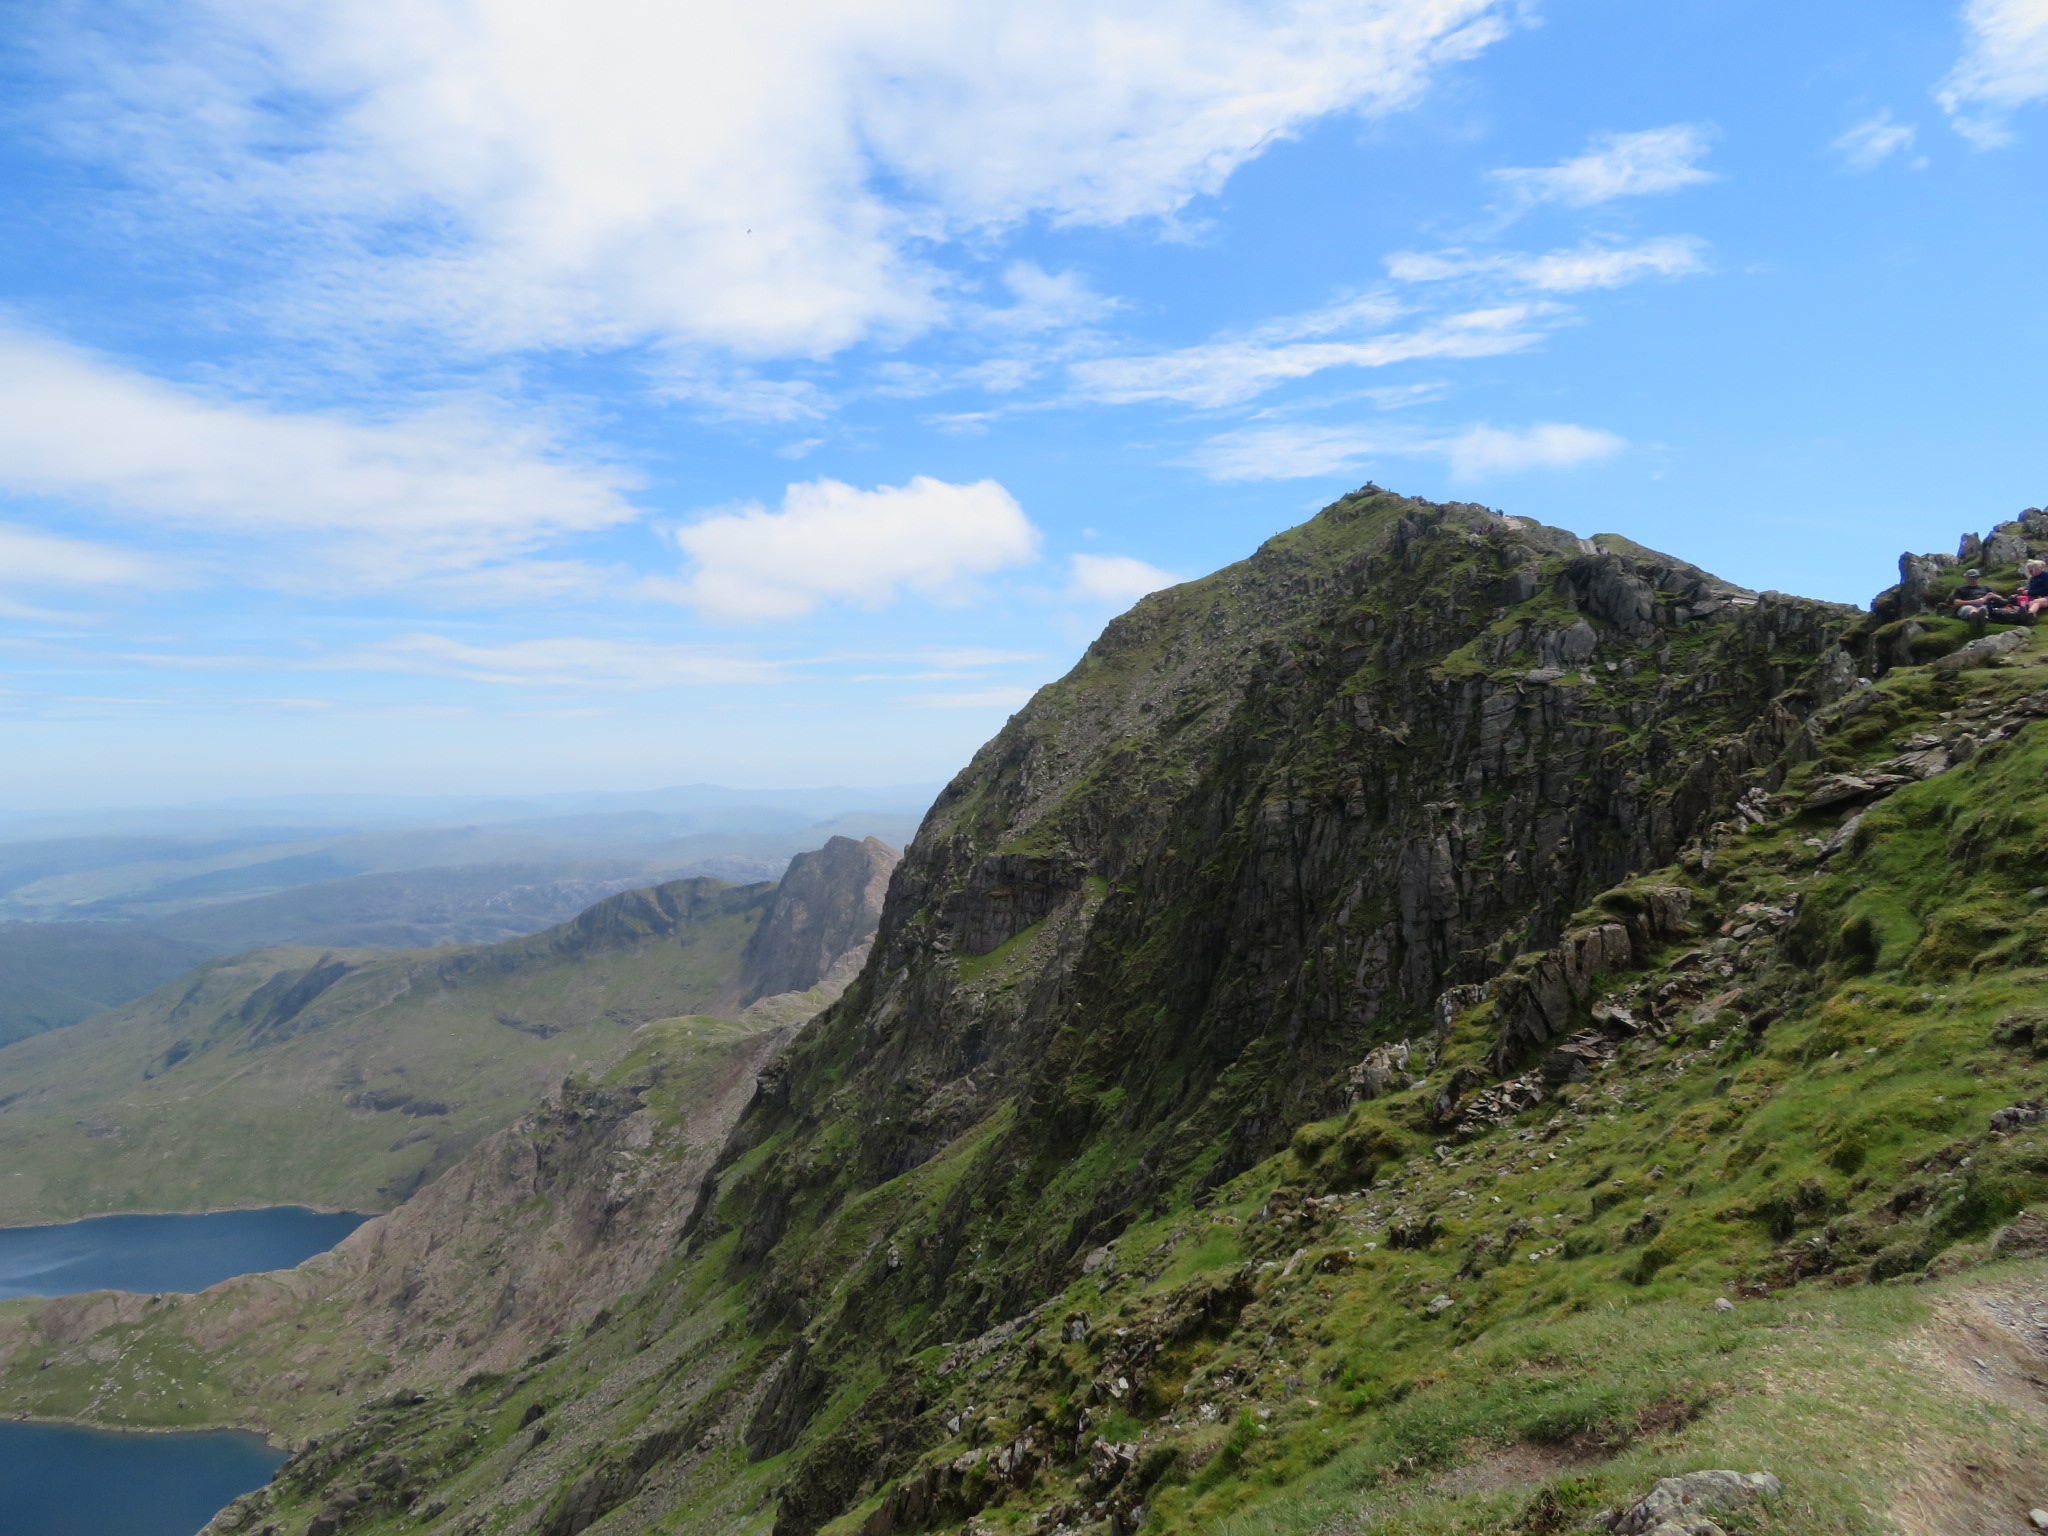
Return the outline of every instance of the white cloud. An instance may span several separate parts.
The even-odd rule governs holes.
[[[1585,246],[1539,254],[1512,253],[1479,253],[1463,250],[1396,254],[1385,259],[1390,274],[1396,281],[1416,283],[1484,276],[1544,292],[1570,292],[1620,286],[1645,277],[1673,277],[1705,272],[1704,243],[1692,235],[1654,238],[1632,247]]]
[[[1149,593],[1178,584],[1182,579],[1134,557],[1076,554],[1071,557],[1071,578],[1067,596],[1078,600],[1126,606]]]
[[[1460,480],[1534,469],[1568,468],[1619,452],[1627,446],[1626,440],[1605,431],[1562,423],[1539,423],[1520,430],[1475,426],[1453,435],[1430,435],[1418,432],[1301,424],[1246,428],[1209,438],[1187,461],[1216,480],[1277,480],[1319,477],[1350,470],[1380,456],[1443,457]]]
[[[1894,154],[1909,150],[1915,141],[1917,130],[1914,125],[1894,121],[1890,109],[1883,109],[1855,123],[1834,141],[1832,146],[1850,168],[1861,171],[1873,169]]]
[[[122,586],[155,585],[164,582],[169,574],[156,562],[119,547],[61,537],[18,525],[0,524],[0,584],[15,586]]]
[[[788,486],[780,512],[752,504],[676,530],[675,540],[696,564],[689,578],[666,589],[712,618],[769,619],[797,617],[832,599],[874,609],[894,600],[901,587],[943,599],[965,599],[974,578],[1036,559],[1039,535],[1009,492],[992,479],[961,486],[918,475],[906,485],[865,491],[829,478]]]
[[[1662,236],[1635,246],[1580,246],[1574,250],[1552,250],[1533,256],[1519,252],[1469,252],[1463,249],[1400,253],[1386,259],[1386,271],[1399,283],[1439,283],[1464,276],[1485,276],[1542,293],[1578,293],[1584,289],[1614,289],[1648,276],[1691,276],[1706,269],[1706,243],[1696,236]]]
[[[2048,0],[1968,0],[1961,13],[1970,35],[1969,49],[1936,92],[1938,102],[1950,115],[1957,129],[1981,147],[1995,147],[2012,141],[2006,118],[2018,108],[2048,97]]]
[[[997,329],[1020,332],[1037,332],[1093,323],[1124,307],[1124,301],[1094,292],[1083,275],[1073,272],[1047,273],[1035,263],[1021,260],[1008,267],[1003,280],[1017,302],[1008,307],[989,311],[983,318],[984,324]]]
[[[1521,429],[1471,428],[1445,443],[1453,474],[1461,478],[1477,478],[1496,473],[1512,473],[1534,468],[1567,468],[1611,456],[1628,446],[1623,438],[1605,431],[1561,423],[1540,423]]]
[[[781,664],[694,647],[625,642],[586,637],[557,637],[479,645],[428,632],[396,637],[319,663],[326,668],[419,674],[506,685],[643,688],[716,685],[756,686],[787,681],[787,672]]]
[[[1027,703],[1037,690],[1032,685],[1014,685],[969,692],[940,692],[911,695],[904,701],[914,707],[952,709],[1000,709],[1012,713]]]
[[[507,583],[526,592],[584,579],[579,567],[519,568],[523,556],[560,538],[616,526],[639,515],[621,494],[623,477],[604,467],[558,460],[535,430],[508,425],[479,410],[451,407],[387,422],[361,422],[204,399],[75,348],[15,329],[0,328],[0,488],[81,503],[160,528],[168,526],[241,540],[237,561],[263,582],[306,591],[383,589],[427,582]]]
[[[158,56],[104,57],[111,42],[79,32],[73,48],[98,54],[73,102],[70,137],[160,186],[165,205],[286,226],[305,281],[294,298],[309,323],[358,330],[377,320],[430,325],[486,349],[670,339],[758,356],[825,355],[870,334],[900,334],[931,324],[948,305],[947,282],[922,253],[931,243],[1042,216],[1057,224],[1108,224],[1171,214],[1273,144],[1334,112],[1388,113],[1416,101],[1436,72],[1505,34],[1508,0],[1048,0],[1022,7],[953,0],[792,0],[780,5],[603,0],[575,6],[508,0],[174,0]]]
[[[1389,439],[1355,427],[1333,427],[1299,424],[1239,429],[1210,438],[1191,455],[1188,462],[1215,480],[1277,480],[1318,477],[1346,470],[1377,452],[1406,452],[1409,444],[1397,438]]]
[[[1696,164],[1709,151],[1709,133],[1699,124],[1679,124],[1626,134],[1596,134],[1585,153],[1551,167],[1498,169],[1490,175],[1510,189],[1521,205],[1555,201],[1569,207],[1588,207],[1622,196],[1665,193],[1716,178]]]
[[[1538,339],[1537,322],[1554,312],[1540,304],[1507,304],[1448,315],[1407,331],[1360,335],[1348,340],[1309,340],[1343,331],[1362,331],[1398,316],[1400,306],[1384,296],[1373,296],[1271,323],[1250,333],[1156,355],[1096,359],[1072,364],[1069,373],[1081,394],[1115,405],[1166,399],[1209,409],[1240,403],[1282,383],[1338,366],[1374,367],[1423,358],[1465,358],[1498,355],[1523,348]]]

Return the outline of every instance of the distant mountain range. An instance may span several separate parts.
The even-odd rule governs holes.
[[[71,1024],[132,999],[205,959],[276,945],[420,947],[497,942],[537,932],[621,891],[698,875],[745,883],[779,879],[791,858],[840,835],[906,845],[935,786],[749,792],[700,785],[634,794],[553,795],[527,798],[299,797],[225,804],[1,817],[0,894],[0,1044]]]
[[[45,1221],[109,1210],[181,1210],[286,1203],[361,1210],[393,1206],[579,1069],[602,1071],[631,1047],[636,1028],[653,1020],[712,1014],[756,1032],[787,1027],[835,996],[865,955],[897,851],[877,840],[836,839],[791,861],[786,879],[737,885],[701,875],[609,896],[547,930],[490,944],[395,950],[284,945],[206,962],[122,1007],[0,1050],[0,1222]],[[64,925],[76,943],[90,940],[92,929]]]

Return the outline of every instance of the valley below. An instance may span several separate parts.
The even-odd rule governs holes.
[[[1947,600],[1964,571],[2048,554],[2048,514],[2034,509],[1945,555],[1911,555],[1868,610],[1740,588],[1657,550],[1365,487],[1226,570],[1143,598],[973,757],[907,843],[835,835],[773,880],[672,879],[603,895],[554,927],[486,942],[400,948],[292,943],[208,958],[109,1010],[0,1045],[0,1223],[290,1204],[375,1214],[303,1262],[177,1287],[0,1299],[0,1415],[0,1432],[259,1432],[282,1449],[206,1527],[217,1536],[911,1536],[1341,1536],[1614,1531],[1630,1536],[2018,1536],[2048,1512],[2048,647],[2031,626],[1967,624]]]

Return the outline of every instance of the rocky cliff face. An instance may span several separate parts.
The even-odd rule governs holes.
[[[834,835],[820,850],[796,855],[780,882],[773,907],[750,939],[742,957],[739,1003],[744,1006],[777,994],[805,992],[820,986],[845,987],[864,961],[879,922],[888,881],[901,855],[873,836],[860,841]]]
[[[775,1528],[781,1536],[1007,1527],[1044,1536],[1213,1531],[1242,1516],[1292,1536],[1339,1527],[1545,1533],[1630,1504],[1664,1471],[1801,1456],[1760,1530],[1852,1532],[1885,1516],[1850,1485],[1878,1446],[1941,1442],[1963,1467],[2034,1465],[2035,1432],[1989,1428],[1968,1388],[1898,1392],[1884,1362],[1939,1355],[1925,1316],[1839,1290],[2028,1248],[2022,1210],[2048,1193],[2029,989],[2048,980],[2048,935],[2021,875],[2043,835],[2034,720],[2048,715],[2033,649],[1961,651],[1966,632],[1931,608],[1899,662],[1899,618],[1735,588],[1655,551],[1366,489],[1225,572],[1143,601],[1010,723],[947,790],[894,875],[869,961],[848,992],[767,1066],[681,1230],[675,1258],[587,1335],[548,1345],[501,1377],[367,1405],[218,1523],[218,1530],[548,1535]],[[2042,1294],[1952,1292],[1947,1327],[2011,1350]],[[1813,1401],[1857,1404],[1845,1421],[1781,1408],[1788,1367]],[[1896,1496],[1921,1511],[1961,1498],[1938,1468]],[[1804,1344],[1761,1299],[1797,1287]]]

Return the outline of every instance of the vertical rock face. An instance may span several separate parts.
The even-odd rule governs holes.
[[[750,939],[742,958],[740,1001],[743,1006],[766,996],[806,991],[834,980],[846,980],[862,961],[879,922],[888,881],[902,855],[873,836],[859,842],[835,835],[820,849],[794,857],[760,926]]]
[[[932,1229],[903,1244],[902,1266],[942,1337],[961,1338],[1057,1289],[1082,1253],[1114,1236],[1135,1212],[1222,1179],[1278,1148],[1293,1126],[1345,1103],[1347,1071],[1371,1046],[1428,1032],[1445,988],[1491,979],[1519,952],[1553,945],[1592,894],[1673,856],[1770,769],[1807,714],[1857,685],[1840,643],[1857,610],[1733,587],[1683,562],[1609,535],[1589,540],[1473,506],[1414,502],[1369,487],[1218,575],[1152,596],[1113,623],[1070,675],[1040,692],[944,791],[895,877],[870,962],[845,999],[793,1044],[736,1130],[727,1162],[769,1149],[734,1175],[697,1235],[736,1234],[735,1262],[755,1276],[757,1317],[807,1326],[816,1370],[851,1369],[862,1339],[820,1318],[863,1316],[862,1290],[802,1264],[807,1222],[990,1126]],[[826,1444],[790,1482],[780,1530],[807,1533],[847,1507],[876,1451]]]
[[[1616,536],[1587,540],[1468,505],[1436,506],[1369,489],[1216,576],[1152,596],[1111,625],[1071,674],[1041,692],[943,793],[893,883],[872,962],[851,995],[787,1060],[790,1105],[810,1103],[809,1081],[850,1072],[872,1104],[861,1147],[865,1176],[880,1180],[915,1166],[1009,1097],[1028,1107],[1010,1132],[1010,1157],[1060,1156],[1112,1124],[1150,1144],[1122,1188],[1094,1190],[1042,1258],[1052,1266],[1147,1190],[1194,1174],[1217,1178],[1272,1150],[1289,1126],[1343,1097],[1343,1069],[1374,1043],[1423,1031],[1444,988],[1489,979],[1519,951],[1551,945],[1589,895],[1668,858],[1775,756],[1806,713],[1855,683],[1837,643],[1856,610],[1742,589]],[[765,1102],[740,1133],[765,1137],[786,1113]],[[1000,962],[1002,986],[977,975]]]

